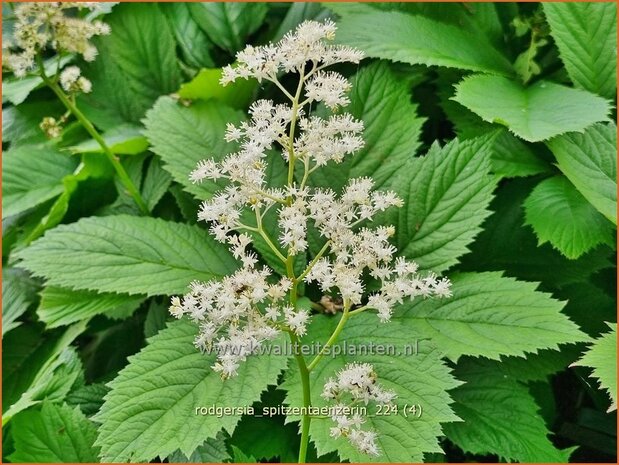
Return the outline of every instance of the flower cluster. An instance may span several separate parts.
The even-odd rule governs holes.
[[[64,119],[57,120],[53,117],[44,117],[39,125],[40,129],[42,130],[46,137],[52,139],[60,136],[62,132]]]
[[[191,291],[181,299],[174,296],[170,310],[171,314],[179,319],[185,314],[199,325],[200,331],[195,340],[196,347],[203,351],[214,351],[217,355],[217,361],[213,367],[224,379],[236,375],[240,362],[245,361],[247,357],[257,351],[263,342],[274,339],[279,334],[281,325],[285,324],[299,335],[305,333],[305,325],[309,316],[303,311],[296,311],[282,302],[291,285],[289,278],[281,278],[278,282],[270,283],[271,270],[266,267],[256,268],[257,257],[246,249],[250,242],[249,236],[242,234],[229,236],[228,240],[234,256],[245,264],[236,272],[220,281],[214,280],[205,283],[195,282],[191,284]]]
[[[359,51],[327,43],[334,38],[335,26],[332,22],[306,21],[279,42],[260,47],[248,47],[237,55],[237,66],[225,68],[222,83],[250,77],[273,82],[290,101],[284,104],[261,99],[250,106],[248,120],[237,126],[229,124],[224,139],[238,144],[238,150],[222,158],[201,160],[190,175],[191,182],[215,181],[221,187],[214,196],[202,203],[197,218],[208,223],[212,234],[217,240],[228,245],[243,265],[236,273],[219,281],[192,284],[191,292],[183,298],[174,298],[171,311],[177,318],[186,314],[201,325],[196,345],[203,349],[217,346],[218,360],[214,367],[225,378],[235,375],[240,362],[280,331],[290,332],[292,338],[305,334],[310,314],[296,308],[297,285],[315,283],[325,295],[321,301],[333,311],[376,310],[382,322],[389,320],[394,307],[408,297],[450,296],[449,280],[431,274],[420,275],[416,264],[394,256],[397,249],[389,242],[395,231],[392,226],[371,226],[375,215],[389,208],[402,206],[402,200],[392,191],[376,191],[373,180],[366,177],[351,179],[341,192],[313,187],[309,181],[312,173],[328,163],[339,163],[363,147],[363,123],[344,111],[326,118],[308,114],[309,103],[322,102],[331,109],[347,105],[350,83],[337,73],[323,71],[324,66],[345,61],[357,62],[363,57]],[[259,266],[250,246],[258,239],[280,261],[288,276],[277,282],[271,269]],[[303,256],[309,249],[308,228],[318,230],[325,245],[301,273],[294,270],[295,257]],[[288,164],[287,183],[276,186],[268,184],[269,161],[280,155]],[[353,428],[346,435],[363,449],[372,452],[372,433]],[[289,92],[277,79],[278,72],[298,73],[297,91]],[[372,401],[388,402],[389,393],[372,383]],[[359,378],[366,366],[354,366],[340,376],[344,380],[356,373]],[[368,276],[377,281],[377,290],[368,296],[365,286]],[[268,231],[263,225],[274,221]],[[271,231],[276,224],[278,233]]]
[[[228,66],[223,69],[222,83],[226,84],[238,78],[255,78],[259,81],[265,80],[276,81],[278,72],[302,72],[308,62],[313,63],[314,67],[323,68],[338,63],[349,62],[358,63],[363,57],[363,52],[349,47],[327,44],[335,38],[336,26],[332,21],[328,20],[323,22],[306,21],[299,25],[295,31],[287,34],[277,43],[259,47],[249,46],[237,54],[237,67]],[[334,81],[335,72],[327,75],[315,76],[314,86],[321,87],[320,81]],[[348,89],[349,85],[342,76],[337,75],[340,86]]]
[[[392,391],[386,390],[377,383],[377,375],[372,365],[365,363],[350,363],[337,373],[337,377],[327,379],[321,396],[326,400],[337,402],[338,406],[349,406],[359,403],[367,404],[371,402],[383,405],[390,405],[397,395]],[[337,425],[329,430],[333,438],[346,437],[352,445],[361,452],[371,455],[379,455],[379,450],[376,441],[377,435],[375,431],[362,429],[365,420],[359,413],[351,416],[343,415],[335,415],[331,418]]]
[[[99,4],[90,2],[26,2],[15,5],[14,10],[15,21],[12,40],[3,42],[3,67],[13,71],[17,77],[23,77],[36,66],[37,53],[49,47],[59,52],[78,53],[87,61],[93,61],[97,54],[97,49],[90,41],[94,36],[110,34],[110,29],[108,25],[98,20],[91,21],[67,15],[67,10],[74,9],[88,9],[92,11],[98,8]]]
[[[60,84],[65,91],[72,94],[80,92],[85,93],[89,93],[92,89],[92,85],[90,81],[81,75],[81,71],[79,67],[75,66],[70,66],[65,68],[60,75]]]

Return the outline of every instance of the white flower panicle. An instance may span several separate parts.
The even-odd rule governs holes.
[[[307,63],[312,63],[316,71],[333,64],[347,62],[358,63],[364,56],[361,51],[349,47],[327,44],[335,38],[336,25],[332,21],[328,20],[324,22],[306,21],[299,25],[295,31],[287,34],[277,43],[258,47],[249,46],[237,54],[237,67],[228,66],[224,68],[221,81],[223,85],[240,78],[255,77],[258,81],[267,80],[277,82],[277,73],[282,72],[302,72]],[[327,76],[326,86],[337,85]],[[321,87],[319,75],[315,77],[317,87]],[[346,79],[336,79],[341,84]],[[339,86],[338,93],[343,90]]]
[[[395,392],[383,388],[377,381],[377,375],[372,365],[365,363],[350,363],[337,373],[336,378],[329,378],[323,388],[322,396],[325,400],[335,402],[337,407],[351,406],[360,403],[367,405],[371,402],[382,405],[390,405],[396,397]],[[380,452],[376,443],[377,434],[373,431],[361,429],[366,420],[359,413],[352,416],[344,415],[333,415],[332,419],[336,424],[330,431],[330,435],[335,438],[346,437],[352,445],[360,451],[369,455],[379,455]],[[341,408],[335,410],[344,411]]]
[[[81,54],[86,61],[93,61],[97,54],[97,48],[90,42],[93,37],[99,35],[106,35],[110,33],[110,26],[98,20],[90,21],[65,14],[67,10],[76,9],[87,9],[93,11],[99,8],[99,4],[90,2],[23,2],[15,5],[14,10],[15,19],[12,39],[3,44],[3,67],[9,69],[18,77],[22,77],[35,68],[38,53],[48,48],[61,52]]]
[[[372,178],[352,178],[340,193],[328,188],[315,188],[308,182],[313,172],[328,163],[340,163],[363,148],[363,123],[345,111],[325,118],[308,114],[311,102],[322,102],[332,110],[348,105],[350,85],[343,75],[323,70],[328,65],[347,61],[358,62],[363,56],[359,51],[329,44],[336,32],[335,23],[307,21],[277,43],[259,47],[249,46],[237,55],[237,66],[224,69],[222,84],[249,77],[273,82],[290,102],[283,104],[261,99],[250,106],[248,121],[236,125],[228,124],[224,140],[238,145],[238,150],[222,158],[201,160],[190,175],[191,182],[213,182],[218,191],[201,205],[197,218],[208,223],[212,236],[229,247],[242,266],[236,273],[221,280],[194,284],[186,297],[173,299],[170,311],[176,317],[188,316],[200,325],[196,345],[205,351],[214,346],[218,354],[214,368],[225,378],[235,376],[241,362],[281,331],[288,332],[293,339],[306,333],[311,314],[296,305],[297,287],[303,283],[317,285],[325,295],[322,300],[332,311],[357,312],[374,309],[382,321],[388,321],[395,307],[410,297],[450,296],[450,282],[433,274],[420,274],[416,264],[396,256],[396,249],[390,242],[395,233],[393,226],[374,226],[370,223],[377,214],[389,208],[402,206],[402,201],[394,192],[376,190]],[[347,395],[356,401],[389,403],[394,394],[377,385],[372,366],[352,364],[342,371],[325,392],[330,398],[339,402]],[[378,453],[373,432],[360,429],[363,419],[352,417],[337,419],[339,435],[345,435],[359,449],[371,454]],[[277,281],[271,269],[258,265],[258,258],[250,247],[259,237],[261,248],[267,247],[286,270],[287,277]],[[308,251],[308,227],[315,228],[323,238],[324,246],[301,273],[294,263]],[[288,164],[287,181],[276,187],[269,183],[269,166],[279,154]],[[276,74],[290,71],[298,73],[298,89],[290,93],[279,81]],[[368,294],[364,284],[368,276],[377,281],[376,290]],[[265,228],[266,221],[278,226],[277,236]]]

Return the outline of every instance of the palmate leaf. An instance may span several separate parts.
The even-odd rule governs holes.
[[[506,58],[489,44],[483,36],[469,32],[457,27],[423,17],[394,11],[378,11],[367,4],[332,4],[328,6],[342,18],[338,21],[336,41],[342,44],[353,46],[362,50],[370,57],[399,61],[411,64],[422,64],[430,66],[440,66],[506,75],[513,74],[512,67]]]
[[[57,227],[18,254],[23,266],[37,276],[46,278],[49,285],[78,290],[90,290],[102,292],[123,292],[128,294],[163,295],[183,293],[192,280],[206,281],[229,274],[236,268],[236,262],[228,250],[216,241],[205,231],[197,227],[150,218],[119,215],[115,216],[85,218],[75,223]]]
[[[560,312],[565,303],[553,299],[547,294],[536,291],[537,284],[519,281],[496,272],[481,273],[467,273],[451,276],[454,297],[446,299],[415,300],[404,304],[396,310],[393,319],[407,325],[420,337],[430,338],[452,361],[463,355],[483,356],[497,361],[501,355],[525,356],[526,353],[549,348],[556,349],[558,344],[588,341],[589,337],[580,331],[576,325]]]
[[[551,33],[559,50],[561,58],[570,77],[576,86],[595,93],[607,98],[614,98],[616,94],[616,82],[617,14],[616,4],[611,2],[591,2],[575,3],[549,2],[543,4],[544,11],[551,28]]]
[[[557,159],[559,168],[589,202],[601,213],[614,223],[617,224],[617,135],[616,124],[596,124],[588,129],[584,134],[571,133],[555,138],[548,142],[548,145]]]
[[[206,180],[199,184],[190,183],[189,176],[200,160],[207,158],[221,159],[236,148],[235,144],[225,142],[224,138],[226,123],[236,124],[244,118],[243,114],[215,101],[198,101],[186,108],[169,97],[161,97],[154,106],[146,115],[144,122],[146,128],[145,134],[151,145],[151,149],[163,159],[164,168],[189,192],[201,199],[208,199],[220,187],[216,183]]]
[[[607,120],[610,109],[609,102],[598,96],[582,90],[566,87],[547,81],[539,81],[527,88],[518,82],[501,76],[474,75],[464,79],[457,85],[454,100],[476,113],[484,120],[492,123],[496,122],[507,126],[511,132],[530,142],[541,141],[571,131],[582,131],[594,123]]]
[[[377,187],[384,186],[415,153],[420,144],[421,129],[424,119],[416,115],[417,105],[411,103],[410,87],[406,82],[398,78],[385,62],[376,62],[360,70],[351,80],[353,88],[350,94],[351,103],[347,109],[354,117],[363,121],[364,125],[363,137],[366,145],[358,152],[348,157],[340,164],[329,164],[312,175],[311,182],[317,186],[330,188],[338,191],[352,178],[364,176],[372,177]]]
[[[601,388],[608,392],[611,400],[611,405],[607,411],[612,411],[617,409],[617,323],[608,323],[611,331],[602,335],[600,338],[596,339],[580,360],[573,365],[584,366],[593,368],[593,372],[591,376],[598,379]]]
[[[555,176],[541,182],[533,191],[524,203],[526,223],[532,226],[539,240],[539,244],[549,242],[568,258],[575,259],[601,243],[613,246],[614,242],[614,229],[612,224],[592,206],[564,176]]]
[[[418,353],[411,355],[406,353],[415,343],[416,332],[411,332],[411,327],[398,320],[382,325],[374,314],[362,313],[351,318],[338,338],[339,354],[335,351],[323,358],[310,375],[312,406],[328,405],[320,395],[327,379],[334,376],[347,362],[366,362],[374,365],[379,381],[385,388],[393,390],[397,393],[398,414],[375,416],[375,408],[370,406],[364,428],[374,429],[378,434],[377,443],[382,452],[378,458],[361,454],[344,438],[335,439],[330,437],[329,430],[333,424],[330,419],[318,419],[311,421],[310,435],[319,456],[336,450],[341,459],[353,462],[422,462],[424,453],[442,452],[437,437],[442,435],[441,423],[458,420],[451,408],[451,400],[448,392],[460,383],[451,376],[450,371],[441,359],[442,351],[434,346],[430,340],[421,340],[418,345]],[[316,315],[308,330],[308,341],[326,341],[335,328],[339,317]],[[290,369],[283,387],[288,391],[286,401],[290,406],[299,407],[303,405],[301,384],[295,363],[291,362]],[[371,341],[379,341],[386,350],[394,352],[389,355],[375,355],[366,345]],[[422,415],[404,414],[405,406],[421,406]],[[360,348],[357,354],[351,348]]]
[[[103,462],[149,461],[159,456],[166,457],[179,449],[186,456],[190,456],[206,439],[215,437],[222,428],[231,433],[240,419],[240,415],[225,415],[221,418],[196,414],[196,407],[241,407],[250,406],[267,386],[275,383],[280,372],[286,365],[286,357],[273,355],[251,356],[240,366],[238,377],[223,381],[210,367],[214,362],[215,354],[203,354],[192,345],[198,329],[195,323],[182,320],[174,322],[149,340],[149,344],[137,355],[130,357],[130,362],[109,385],[111,391],[105,398],[105,402],[95,420],[101,423],[96,444],[101,447],[101,458]]]
[[[15,443],[15,451],[10,456],[10,460],[14,463],[26,462],[35,463],[90,463],[97,462],[98,449],[92,445],[96,438],[96,429],[94,424],[88,420],[78,408],[72,408],[65,404],[60,405],[44,402],[40,410],[30,410],[23,412],[16,416],[13,422],[11,433]]]
[[[555,448],[548,437],[549,432],[542,417],[538,414],[539,408],[527,388],[512,377],[503,374],[500,370],[500,362],[493,365],[472,359],[468,359],[459,364],[455,371],[457,377],[466,383],[451,391],[455,402],[453,407],[458,416],[463,419],[464,423],[450,423],[445,425],[445,436],[465,451],[476,454],[495,454],[508,461],[531,462],[566,462],[571,450],[562,451]]]
[[[72,173],[78,164],[78,160],[65,154],[60,153],[53,147],[29,145],[23,145],[4,153],[2,159],[2,217],[5,218],[25,211],[59,195],[64,191],[63,178]]]
[[[488,175],[490,161],[492,136],[462,141],[454,140],[441,148],[434,144],[426,156],[409,160],[398,173],[398,178],[390,184],[404,201],[404,207],[391,211],[386,222],[395,225],[399,253],[418,262],[422,268],[441,272],[458,262],[458,257],[468,251],[467,246],[481,230],[481,223],[490,213],[487,207],[491,201],[496,179]]]

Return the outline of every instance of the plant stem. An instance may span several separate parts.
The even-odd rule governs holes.
[[[267,233],[264,229],[262,223],[262,218],[260,208],[256,207],[255,211],[257,226],[257,231],[260,235],[265,241],[269,247],[283,263],[287,263],[287,258],[283,256],[283,255],[278,249],[272,241]]]
[[[112,165],[122,184],[138,206],[144,215],[150,215],[150,212],[140,193],[115,154],[111,150],[107,145],[102,137],[90,121],[66,95],[56,82],[52,81],[45,73],[44,69],[41,62],[40,67],[40,73],[42,78],[45,83],[57,96],[64,105],[76,118],[93,139],[99,144],[108,159]]]
[[[324,254],[328,249],[331,244],[331,242],[329,239],[323,246],[316,256],[315,256],[302,273],[297,279],[298,282],[302,281],[307,275],[318,261]]]
[[[289,138],[288,145],[289,161],[287,185],[291,188],[294,180],[294,169],[296,160],[294,150],[294,136],[299,107],[299,100],[302,91],[305,78],[303,69],[300,73],[299,83],[292,103],[292,115],[290,125]]]
[[[307,450],[309,442],[309,431],[311,419],[311,416],[308,411],[311,404],[311,400],[309,378],[309,370],[303,357],[296,348],[299,348],[299,339],[293,332],[289,332],[290,338],[294,348],[294,355],[297,362],[301,377],[303,396],[303,405],[305,408],[305,412],[302,417],[301,422],[301,435],[299,452],[298,463],[306,463]]]
[[[320,352],[312,361],[307,367],[308,371],[312,371],[313,369],[322,358],[325,354],[336,341],[339,335],[343,329],[350,315],[349,311],[350,307],[350,301],[345,300],[344,305],[343,314],[334,331]]]

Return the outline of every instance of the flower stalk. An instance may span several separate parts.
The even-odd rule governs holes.
[[[113,167],[120,181],[141,211],[144,215],[150,215],[150,212],[138,189],[133,182],[115,154],[111,150],[103,138],[91,122],[79,109],[75,103],[62,89],[56,81],[47,75],[40,56],[36,59],[39,63],[39,73],[44,82],[54,93],[71,114],[73,114],[78,121],[88,133],[100,146],[108,160]]]

